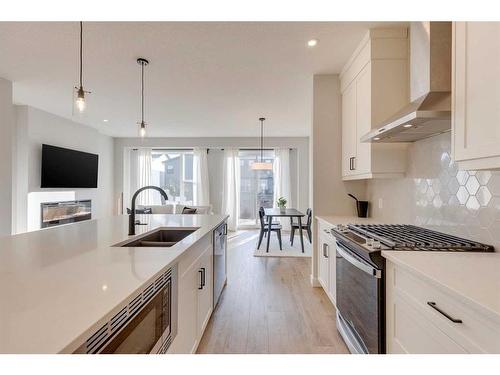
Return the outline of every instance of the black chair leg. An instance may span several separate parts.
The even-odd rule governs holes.
[[[280,249],[281,251],[282,249],[282,243],[281,234],[281,230],[278,230],[277,233],[279,243]]]
[[[308,238],[310,243],[312,244],[312,233],[310,228],[307,228],[307,232]]]
[[[292,228],[291,231],[291,242],[290,240],[291,246],[293,246],[294,239],[295,233],[295,228]]]
[[[259,239],[257,249],[260,249],[260,246],[265,232],[262,230],[261,230],[259,235]]]

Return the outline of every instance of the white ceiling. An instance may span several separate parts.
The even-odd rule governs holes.
[[[368,28],[394,24],[355,22],[196,22],[184,23],[162,22],[85,22],[84,27],[84,88],[91,91],[85,117],[72,119],[97,128],[102,132],[114,136],[137,136],[137,122],[140,118],[140,67],[136,62],[137,57],[145,57],[151,61],[146,70],[146,119],[149,136],[184,137],[257,136],[259,131],[257,118],[267,116],[265,135],[270,136],[308,136],[310,127],[312,103],[312,74],[338,73]],[[14,99],[16,104],[27,104],[67,118],[72,118],[72,87],[78,83],[78,47],[79,27],[77,22],[0,22],[0,76],[14,82]],[[319,38],[319,44],[314,48],[305,47],[310,38]]]

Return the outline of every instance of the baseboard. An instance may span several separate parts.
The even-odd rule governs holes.
[[[310,276],[310,280],[312,287],[322,287],[317,278],[312,275]]]

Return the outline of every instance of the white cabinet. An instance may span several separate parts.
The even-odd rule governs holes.
[[[343,69],[340,76],[342,99],[342,174],[344,180],[403,177],[406,170],[406,153],[407,145],[399,143],[391,144],[373,144],[360,142],[360,138],[391,116],[409,102],[408,56],[408,40],[407,29],[397,29],[374,29],[370,30]]]
[[[335,240],[330,233],[330,227],[332,226],[318,220],[319,225],[318,228],[318,281],[334,305],[336,304],[336,255]]]
[[[199,276],[197,288],[198,293],[197,294],[197,335],[201,340],[201,338],[210,318],[213,307],[213,253],[211,248],[208,248],[201,256],[198,262],[197,268]]]
[[[330,288],[329,265],[329,256],[330,248],[328,240],[325,239],[325,235],[321,234],[319,236],[319,249],[320,253],[318,255],[318,280],[321,285],[326,292],[328,292]]]
[[[440,353],[500,353],[500,322],[480,312],[459,296],[436,284],[428,281],[419,274],[387,261],[386,276],[386,339],[387,353],[435,354]]]
[[[182,257],[178,266],[178,324],[177,335],[167,353],[183,354],[194,353],[197,348],[210,317],[213,309],[213,257],[212,232],[197,243],[188,251]]]
[[[458,166],[462,169],[496,169],[500,168],[500,66],[500,22],[454,22],[453,27],[453,83],[452,138],[454,160],[458,162]]]

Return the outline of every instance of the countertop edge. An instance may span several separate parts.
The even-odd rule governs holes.
[[[490,319],[500,323],[500,312],[493,310],[479,302],[473,298],[451,287],[445,283],[437,279],[426,274],[419,269],[404,261],[397,257],[398,251],[382,250],[382,256],[388,260],[415,274],[417,274],[426,281],[440,288],[445,292],[450,295],[458,297],[469,307],[481,313]]]

